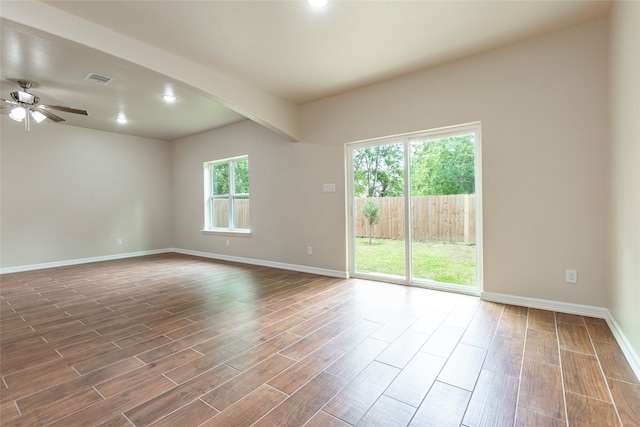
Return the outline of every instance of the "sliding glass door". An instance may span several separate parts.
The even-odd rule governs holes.
[[[373,141],[349,145],[349,198],[351,206],[350,231],[350,271],[352,275],[473,293],[479,289],[482,267],[481,261],[480,163],[480,125],[468,125],[405,136],[388,140]]]
[[[353,190],[354,236],[354,266],[356,272],[381,275],[398,280],[403,280],[406,276],[405,229],[404,225],[405,205],[405,188],[404,184],[405,174],[405,143],[392,141],[385,143],[355,147],[352,151],[353,165],[352,186]]]

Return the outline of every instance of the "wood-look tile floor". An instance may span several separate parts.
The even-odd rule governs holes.
[[[1,353],[0,413],[2,426],[289,426],[594,426],[640,426],[640,386],[604,320],[485,302],[473,297],[354,279],[344,280],[274,269],[220,262],[172,254],[0,275]]]

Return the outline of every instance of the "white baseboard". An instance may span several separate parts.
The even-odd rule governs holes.
[[[177,253],[213,259],[261,266],[288,270],[314,274],[345,279],[349,277],[347,272],[300,265],[291,264],[255,259],[217,254],[176,248],[172,248],[171,251]]]
[[[345,279],[349,277],[348,272],[298,265],[277,262],[240,257],[236,257],[204,252],[188,250],[176,248],[165,248],[167,249],[152,250],[85,258],[19,266],[0,268],[0,274],[5,274],[59,267],[89,263],[121,259],[172,252],[213,259],[269,267],[314,274]]]
[[[609,316],[605,319],[621,349],[639,381],[640,381],[640,356],[636,353],[620,327],[609,312]]]
[[[540,309],[604,319],[607,323],[633,371],[640,381],[640,357],[631,345],[624,333],[607,308],[546,300],[494,293],[482,292],[481,299],[488,301]]]
[[[68,260],[26,265],[11,267],[0,268],[0,274],[4,274],[13,273],[36,270],[52,268],[75,265],[90,263],[137,257],[171,252],[171,249],[159,249],[157,250],[152,250],[124,253],[94,257]]]
[[[569,303],[547,300],[523,297],[505,294],[482,292],[481,299],[488,301],[546,310],[605,319],[610,315],[606,308]]]

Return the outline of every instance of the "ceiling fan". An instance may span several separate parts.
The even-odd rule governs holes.
[[[61,122],[65,120],[49,110],[59,111],[76,114],[88,115],[87,111],[63,106],[39,104],[40,98],[26,91],[32,87],[32,82],[18,80],[18,83],[23,90],[11,92],[11,96],[12,100],[0,99],[5,104],[0,104],[0,109],[12,108],[10,115],[13,120],[20,121],[24,120],[25,126],[25,132],[29,131],[31,118],[39,123],[46,119],[49,119],[55,122]]]

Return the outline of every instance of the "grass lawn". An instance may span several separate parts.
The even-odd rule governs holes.
[[[475,286],[476,280],[476,252],[475,245],[470,245],[441,242],[415,242],[412,249],[413,254],[412,265],[415,278],[433,280],[439,282]],[[356,238],[356,271],[364,273],[374,272],[401,276],[405,276],[404,245],[404,240],[382,239],[373,239],[371,245],[368,238]]]

